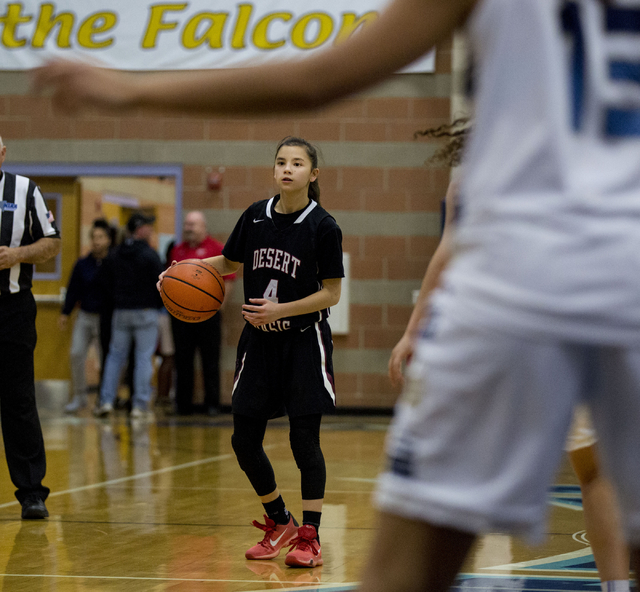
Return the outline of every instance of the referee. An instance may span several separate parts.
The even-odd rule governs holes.
[[[15,494],[22,506],[22,519],[43,519],[49,515],[44,502],[50,491],[41,484],[47,470],[43,437],[35,401],[34,368],[34,351],[36,343],[36,305],[31,291],[33,271],[33,264],[45,262],[58,254],[61,244],[59,232],[37,186],[30,179],[0,170],[0,284],[0,374],[2,378],[0,389],[0,417],[6,457],[11,480],[17,488]],[[6,157],[6,149],[0,136],[0,169]]]

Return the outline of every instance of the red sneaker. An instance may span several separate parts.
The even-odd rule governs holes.
[[[298,525],[291,514],[289,523],[285,525],[278,525],[266,515],[264,515],[266,524],[262,524],[254,520],[252,524],[265,532],[264,539],[246,551],[245,557],[250,560],[271,559],[278,556],[282,548],[291,544],[291,540],[296,537],[298,530]]]
[[[293,567],[315,567],[323,564],[320,545],[318,539],[315,527],[310,525],[304,525],[298,528],[298,536],[290,542],[292,548],[287,554],[285,560],[285,564]]]

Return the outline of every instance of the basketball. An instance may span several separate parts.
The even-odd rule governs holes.
[[[198,259],[189,259],[180,262],[168,269],[162,281],[161,296],[164,304],[169,313],[179,320],[190,323],[197,323],[213,317],[219,309],[224,299],[225,285],[223,278],[214,267]]]

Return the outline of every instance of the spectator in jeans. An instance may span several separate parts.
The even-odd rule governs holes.
[[[87,389],[85,367],[89,347],[93,341],[99,343],[102,350],[102,343],[100,339],[100,315],[103,305],[102,291],[96,280],[100,268],[111,247],[113,239],[113,230],[105,219],[95,219],[91,229],[91,249],[89,254],[76,262],[68,285],[65,300],[58,323],[61,330],[67,330],[69,317],[76,305],[80,306],[73,329],[70,358],[73,392],[73,397],[65,407],[65,413],[75,413],[87,406]],[[103,363],[107,352],[102,352],[101,359]]]
[[[121,372],[128,358],[132,339],[135,345],[134,384],[131,418],[142,418],[147,412],[151,396],[151,380],[153,372],[153,356],[157,346],[159,309],[163,306],[155,284],[163,268],[160,257],[149,244],[155,218],[136,211],[127,222],[129,237],[104,261],[99,280],[105,291],[112,291],[114,310],[112,324],[112,335],[100,392],[100,403],[94,412],[97,417],[106,417],[112,412],[117,393]]]

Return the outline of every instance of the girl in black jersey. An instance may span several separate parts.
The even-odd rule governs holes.
[[[243,263],[244,296],[243,315],[247,323],[239,340],[232,397],[234,424],[232,444],[240,466],[245,472],[265,508],[265,525],[254,520],[253,525],[265,532],[263,539],[245,553],[247,559],[274,559],[284,546],[292,546],[285,559],[286,565],[312,567],[323,564],[318,534],[326,479],[325,461],[320,446],[319,432],[322,414],[335,407],[331,333],[327,320],[329,308],[339,302],[343,274],[341,232],[335,220],[319,204],[317,151],[304,139],[289,137],[281,141],[276,151],[274,179],[280,193],[273,198],[254,203],[244,212],[224,247],[222,255],[206,259],[224,275],[235,272]],[[285,414],[289,415],[291,448],[301,475],[302,527],[288,511],[277,487],[273,470],[262,445],[268,419]]]

